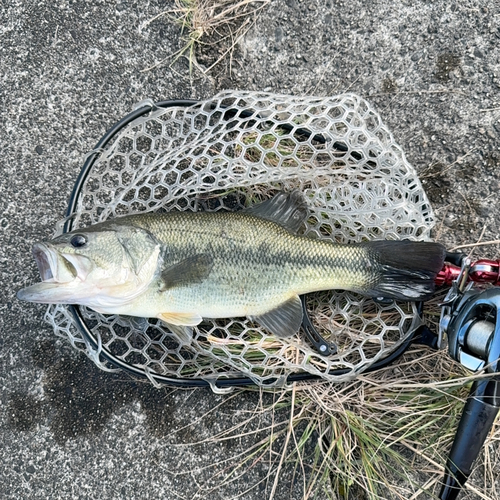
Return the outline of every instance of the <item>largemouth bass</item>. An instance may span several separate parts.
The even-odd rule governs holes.
[[[173,212],[165,214],[147,213],[122,217],[64,234],[50,241],[35,244],[32,251],[43,281],[18,291],[18,298],[32,302],[78,304],[90,307],[97,312],[160,319],[185,342],[189,341],[192,328],[206,318],[249,317],[279,337],[290,337],[300,329],[303,313],[299,295],[320,290],[339,289],[355,291],[368,296],[412,301],[427,300],[433,294],[435,274],[442,269],[446,249],[438,243],[402,241],[375,241],[358,244],[344,245],[299,235],[298,231],[308,216],[307,204],[298,192],[281,193],[268,201],[239,212]]]

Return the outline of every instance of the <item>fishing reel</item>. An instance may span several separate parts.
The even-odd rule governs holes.
[[[447,264],[438,277],[445,284],[451,283],[451,287],[442,306],[438,343],[441,347],[443,334],[447,334],[449,355],[472,372],[483,371],[486,378],[474,381],[462,413],[450,454],[447,460],[444,480],[439,499],[444,500],[452,500],[456,498],[471,473],[474,463],[494,422],[500,408],[500,319],[500,261],[481,260],[474,263],[464,257],[461,267]],[[475,288],[474,283],[491,283],[493,287],[485,289]]]

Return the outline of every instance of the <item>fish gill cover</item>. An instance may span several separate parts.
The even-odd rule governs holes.
[[[346,243],[378,239],[427,240],[434,221],[430,204],[413,168],[378,115],[365,100],[351,93],[331,97],[297,97],[255,92],[225,91],[211,99],[188,105],[146,106],[143,114],[120,128],[103,147],[94,152],[94,160],[76,188],[70,225],[75,229],[123,215],[151,211],[189,210],[196,211],[239,210],[269,198],[278,191],[300,190],[308,203],[310,214],[303,229],[304,234]],[[87,353],[103,369],[113,369],[110,360],[149,378],[152,383],[186,380],[206,380],[217,391],[216,381],[246,377],[257,385],[268,387],[283,386],[290,374],[304,373],[339,382],[351,379],[396,349],[420,323],[415,303],[380,304],[351,292],[328,291],[307,296],[307,307],[313,324],[326,340],[337,345],[337,353],[322,357],[302,334],[286,339],[276,338],[248,319],[207,320],[195,328],[191,345],[182,345],[163,323],[157,320],[136,321],[116,316],[102,315],[80,306],[78,311],[88,333],[84,336],[68,306],[51,305],[45,315],[57,334],[69,339],[73,346]]]

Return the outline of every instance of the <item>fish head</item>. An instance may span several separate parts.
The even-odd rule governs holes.
[[[103,223],[82,230],[78,230],[63,234],[52,240],[38,243],[33,246],[33,253],[42,281],[19,291],[17,295],[19,299],[39,303],[58,303],[87,305],[98,310],[132,300],[147,288],[156,275],[161,264],[161,245],[148,231],[137,227]]]

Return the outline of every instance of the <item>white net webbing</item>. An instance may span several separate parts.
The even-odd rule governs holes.
[[[99,153],[79,192],[73,220],[73,229],[113,217],[147,211],[192,210],[236,210],[267,198],[278,190],[300,189],[309,203],[311,213],[303,233],[346,243],[370,239],[427,239],[434,222],[430,205],[415,172],[378,115],[365,100],[351,93],[327,98],[285,96],[257,92],[226,91],[211,99],[189,106],[155,107],[120,130]],[[224,378],[248,377],[261,386],[282,385],[290,373],[310,373],[330,380],[343,381],[354,377],[398,346],[419,323],[415,304],[397,303],[381,305],[352,293],[331,291],[308,295],[307,304],[313,324],[324,337],[338,346],[337,354],[322,357],[302,334],[288,339],[277,339],[247,319],[207,320],[197,327],[191,346],[181,345],[165,325],[156,320],[131,322],[116,316],[104,316],[81,307],[86,325],[101,350],[97,354],[83,336],[65,306],[50,306],[46,316],[57,334],[68,337],[73,346],[90,354],[99,365],[102,351],[151,379],[204,379],[212,382]],[[342,368],[346,373],[333,373]]]

